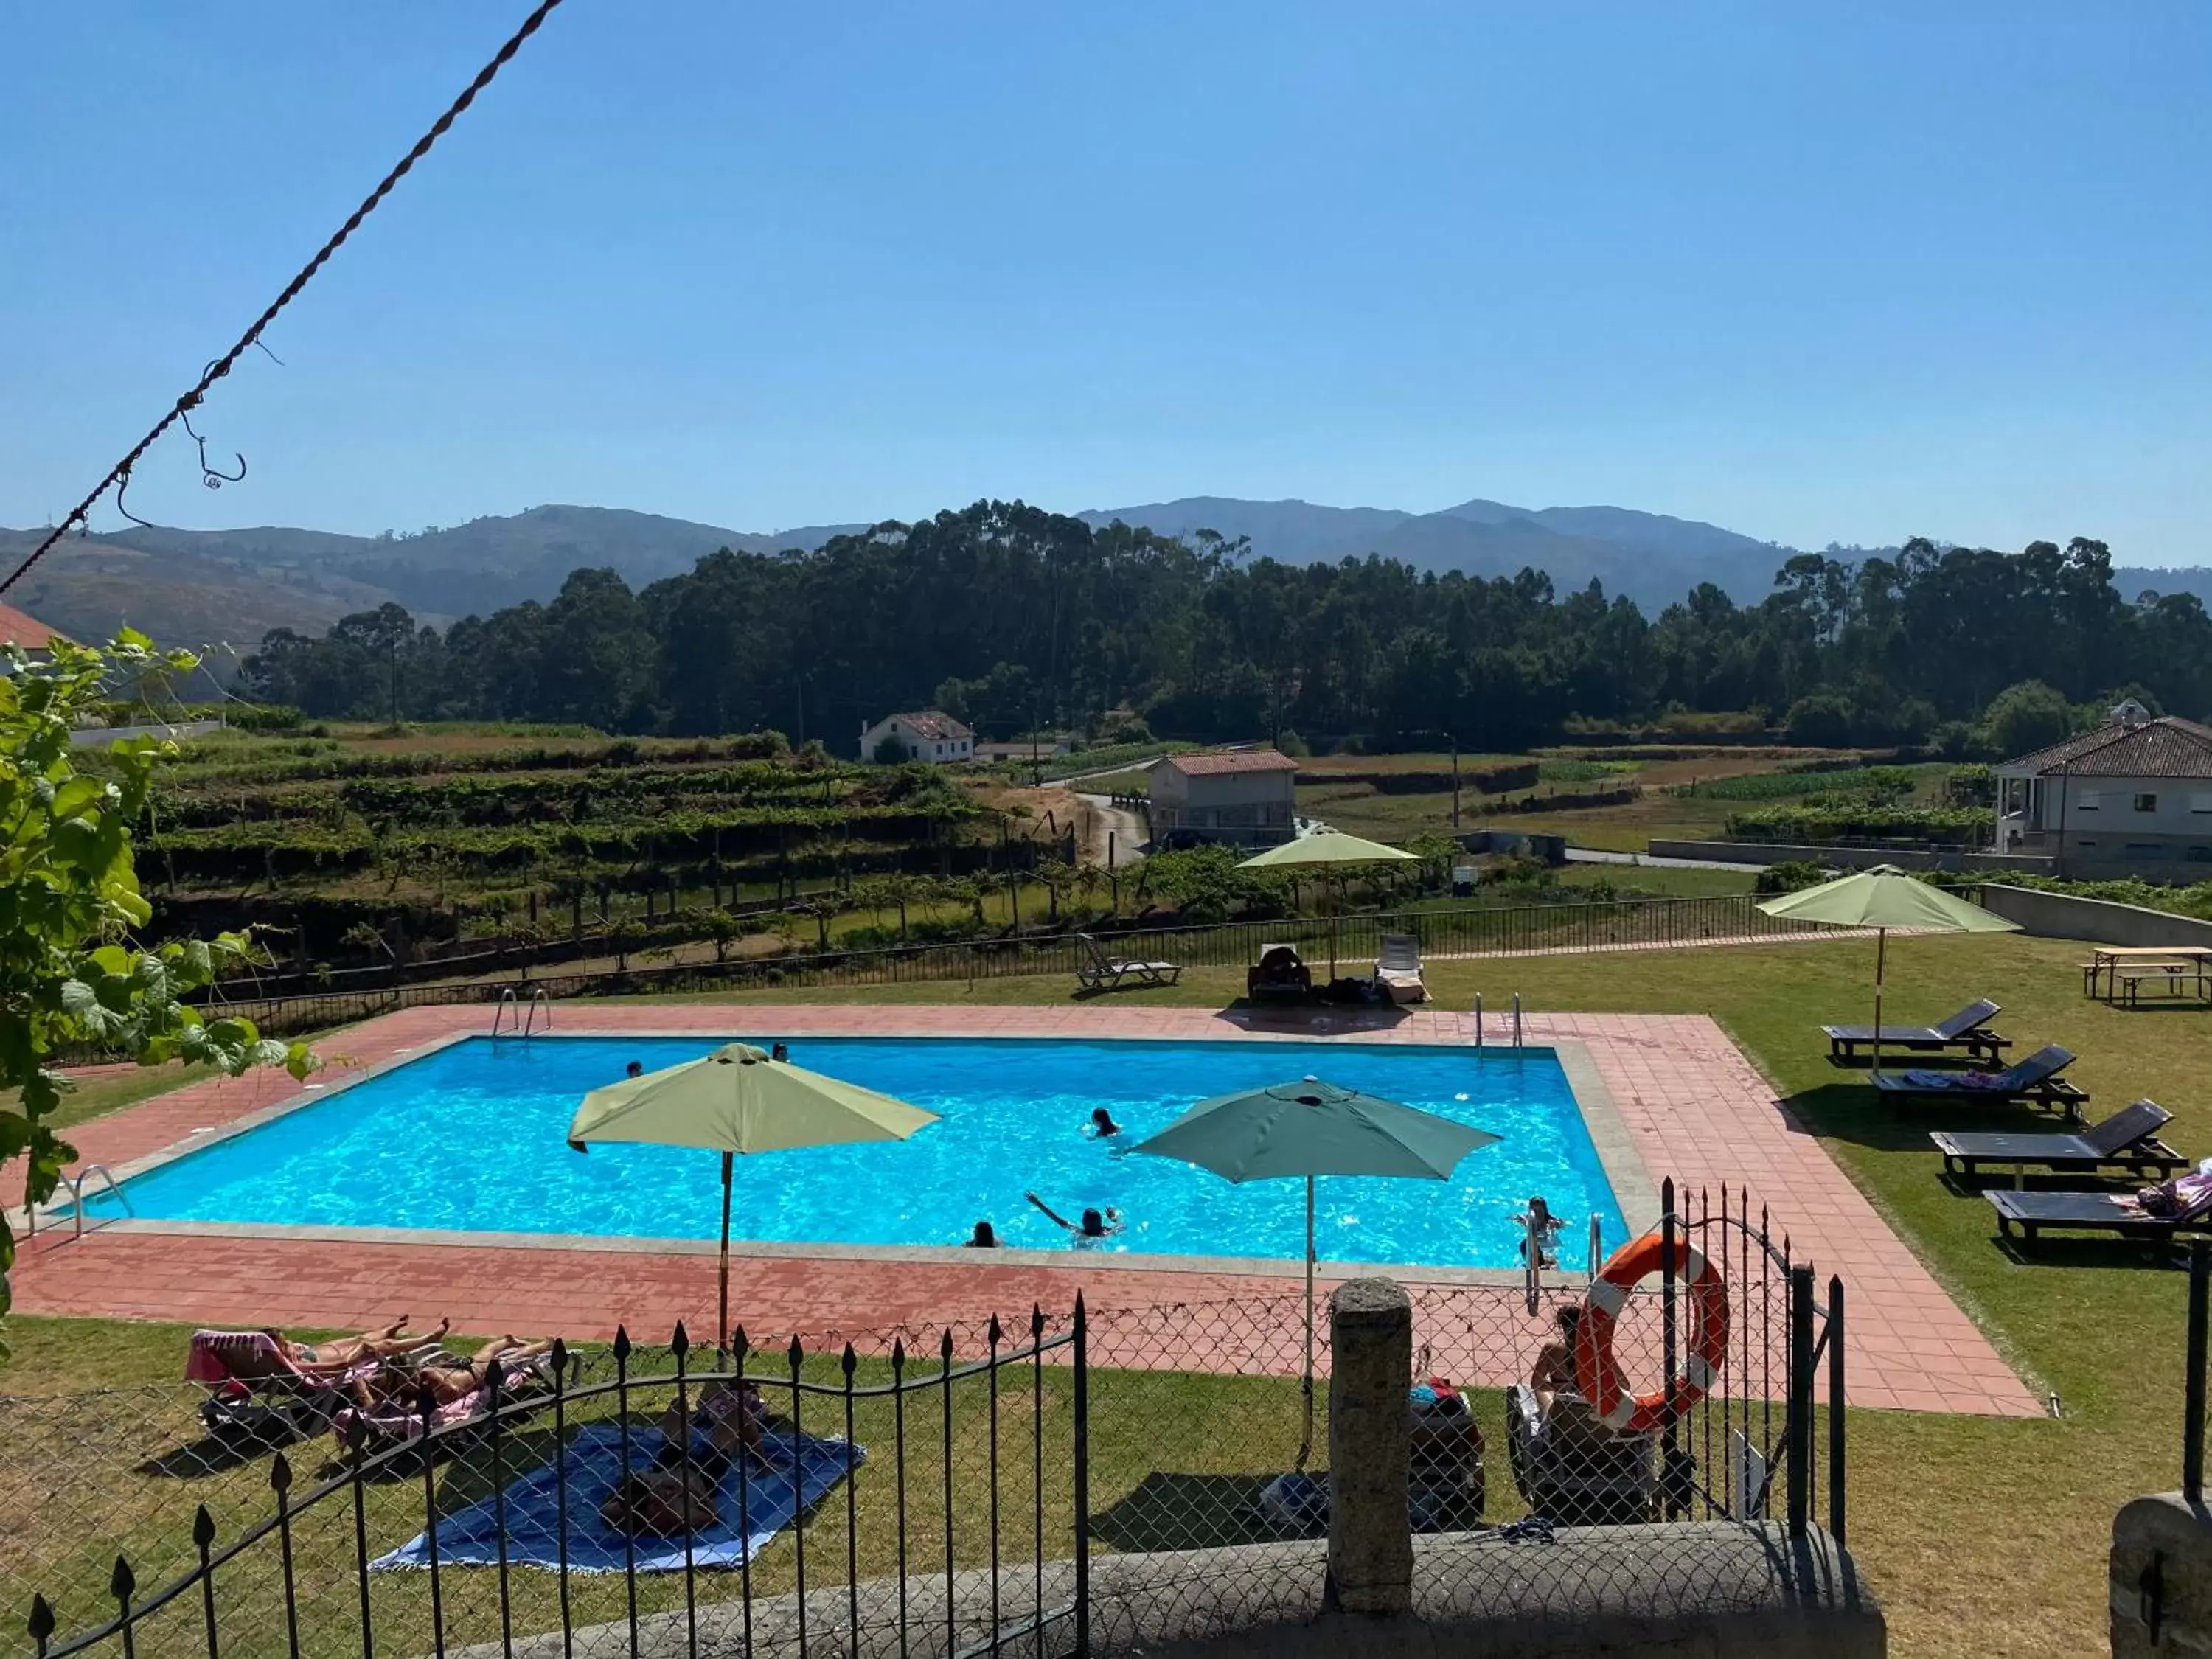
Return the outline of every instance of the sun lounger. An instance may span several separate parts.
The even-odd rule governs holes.
[[[1077,973],[1079,988],[1089,990],[1116,989],[1126,981],[1143,985],[1173,985],[1178,981],[1182,965],[1163,961],[1146,961],[1109,957],[1093,935],[1079,933],[1076,936],[1079,954]]]
[[[342,1446],[349,1444],[356,1421],[366,1430],[370,1449],[410,1443],[425,1432],[425,1417],[411,1386],[403,1383],[382,1391],[374,1405],[364,1408],[350,1397],[331,1418],[331,1427]],[[502,1362],[499,1397],[502,1408],[522,1401],[550,1395],[559,1382],[549,1355],[519,1363]],[[478,1389],[435,1407],[429,1417],[429,1427],[443,1432],[487,1417],[489,1408],[489,1389]]]
[[[210,1390],[200,1407],[201,1419],[210,1433],[240,1433],[263,1438],[287,1437],[318,1431],[349,1398],[352,1383],[375,1372],[379,1362],[368,1359],[343,1371],[301,1370],[266,1330],[241,1331],[200,1329],[190,1337],[185,1377]]]
[[[1401,934],[1383,935],[1373,976],[1394,1003],[1418,1003],[1426,1000],[1427,994],[1421,973],[1419,942],[1416,936]]]
[[[1989,1029],[1989,1024],[2002,1010],[1997,1003],[1984,998],[1932,1026],[1886,1025],[1881,1028],[1880,1046],[1885,1051],[1907,1052],[1930,1056],[1953,1054],[1995,1065],[2011,1042]],[[1821,1029],[1831,1042],[1830,1059],[1837,1064],[1850,1063],[1861,1058],[1863,1049],[1870,1053],[1875,1042],[1875,1028],[1864,1025],[1826,1025]]]
[[[2002,1236],[2033,1243],[2045,1229],[2107,1233],[2124,1237],[2158,1239],[2200,1235],[2212,1231],[2212,1189],[2175,1214],[2162,1216],[2145,1212],[2136,1194],[2023,1190],[2000,1188],[1984,1194],[1996,1211]]]
[[[1618,1525],[1648,1522],[1655,1517],[1658,1492],[1652,1435],[1616,1435],[1604,1426],[1580,1398],[1565,1393],[1556,1395],[1548,1420],[1539,1407],[1532,1389],[1517,1383],[1507,1388],[1505,1403],[1509,1454],[1516,1485],[1534,1513],[1562,1525]]]
[[[1972,1178],[1985,1165],[2020,1167],[2029,1165],[2069,1173],[2094,1174],[2107,1169],[2160,1178],[2187,1167],[2188,1162],[2155,1136],[2172,1115],[2153,1101],[2143,1099],[2075,1133],[1993,1133],[1939,1131],[1930,1133],[1931,1142],[1944,1157],[1946,1173]]]
[[[2025,1103],[2058,1108],[2077,1121],[2088,1097],[2058,1074],[2075,1059],[2070,1052],[2054,1043],[1997,1073],[1937,1073],[1917,1069],[1875,1074],[1870,1081],[1883,1097],[1903,1103],[1947,1101]]]
[[[1259,962],[1248,969],[1247,996],[1254,1000],[1304,1000],[1312,994],[1311,970],[1301,961],[1294,946],[1282,943],[1262,944]]]

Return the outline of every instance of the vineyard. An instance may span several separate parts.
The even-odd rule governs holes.
[[[927,766],[865,767],[830,759],[815,744],[794,750],[778,732],[693,741],[368,730],[306,738],[227,733],[184,747],[139,828],[139,867],[161,929],[258,924],[286,960],[328,970],[465,951],[472,939],[533,949],[592,936],[625,950],[635,936],[730,938],[733,916],[807,908],[833,914],[856,902],[855,887],[887,878],[939,880],[956,902],[962,878],[1018,877],[1068,850],[1073,827]]]

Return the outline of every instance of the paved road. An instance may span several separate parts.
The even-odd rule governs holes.
[[[1614,852],[1600,849],[1570,847],[1565,854],[1570,863],[1613,864],[1655,868],[1692,868],[1748,872],[1757,872],[1767,867],[1762,865],[1713,860],[1698,860]]]
[[[1085,793],[1078,797],[1096,816],[1098,825],[1096,840],[1103,860],[1105,835],[1109,830],[1114,835],[1114,867],[1127,867],[1141,861],[1148,832],[1141,815],[1113,805],[1109,796]]]

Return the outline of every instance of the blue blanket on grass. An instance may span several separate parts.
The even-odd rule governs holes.
[[[775,1536],[842,1481],[849,1468],[847,1442],[805,1435],[797,1437],[797,1489],[793,1481],[793,1437],[770,1430],[763,1438],[774,1469],[763,1470],[757,1460],[745,1460],[741,1525],[740,1472],[735,1462],[718,1488],[718,1522],[692,1536],[691,1560],[697,1567],[732,1568],[753,1559]],[[599,1510],[622,1473],[621,1429],[616,1423],[598,1423],[578,1430],[565,1455],[568,1568],[578,1572],[622,1571],[626,1561],[624,1536],[602,1522]],[[507,1559],[511,1564],[557,1568],[560,1559],[556,1461],[550,1461],[509,1481],[504,1491]],[[443,1564],[495,1564],[498,1559],[497,1499],[486,1498],[438,1522],[438,1559]],[[682,1571],[686,1559],[683,1539],[642,1538],[634,1540],[637,1571]],[[370,1564],[374,1570],[428,1567],[430,1550],[428,1531]],[[633,1426],[630,1431],[630,1468],[648,1471],[663,1440],[659,1429]],[[866,1460],[865,1447],[850,1447],[849,1467],[856,1468]]]

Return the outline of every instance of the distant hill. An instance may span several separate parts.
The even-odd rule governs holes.
[[[1703,581],[1714,581],[1741,601],[1755,601],[1771,590],[1774,571],[1794,550],[1706,524],[1611,507],[1525,509],[1478,498],[1428,515],[1385,509],[1329,507],[1294,501],[1265,502],[1199,497],[1136,507],[1086,512],[1079,516],[1097,526],[1118,520],[1178,536],[1201,527],[1251,538],[1255,554],[1299,563],[1375,554],[1400,559],[1422,570],[1459,570],[1486,577],[1512,576],[1526,567],[1546,571],[1561,593],[1600,580],[1608,595],[1626,594],[1654,614]]]
[[[248,651],[274,626],[319,631],[339,616],[396,599],[427,623],[552,596],[574,568],[612,567],[635,587],[686,569],[698,558],[724,545],[748,552],[811,548],[866,524],[811,526],[763,534],[624,509],[548,505],[413,534],[368,537],[280,526],[205,532],[137,527],[58,548],[9,599],[75,635],[101,638],[126,621],[171,644],[229,643]],[[1599,580],[1608,595],[1627,595],[1652,616],[1706,580],[1748,604],[1771,592],[1774,572],[1795,550],[1706,523],[1604,505],[1528,509],[1478,497],[1433,514],[1205,496],[1080,513],[1094,526],[1118,520],[1181,537],[1203,528],[1250,538],[1255,554],[1299,563],[1382,555],[1426,570],[1510,577],[1527,567],[1547,572],[1561,594]],[[2121,594],[2191,592],[2212,605],[2212,568],[2117,570]],[[41,532],[0,531],[0,554],[27,551]]]

